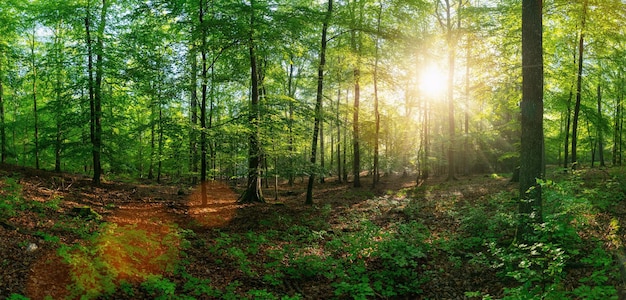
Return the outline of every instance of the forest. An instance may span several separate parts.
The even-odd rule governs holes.
[[[626,70],[626,1],[620,0],[1,0],[0,5],[0,267],[0,298],[20,299],[626,299],[626,258],[621,241],[626,238],[626,166],[622,165]]]

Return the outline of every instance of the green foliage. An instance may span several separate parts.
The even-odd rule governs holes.
[[[18,211],[23,210],[27,208],[25,200],[21,196],[21,192],[22,188],[17,179],[10,177],[3,177],[1,184],[3,192],[0,196],[0,219],[6,219],[12,217],[16,215]]]
[[[20,294],[13,293],[6,299],[9,300],[28,300],[31,299],[27,297]]]
[[[588,243],[583,243],[579,231],[583,230],[589,223],[590,213],[596,208],[585,198],[587,194],[577,195],[574,183],[568,181],[559,184],[548,182],[543,182],[544,208],[544,222],[535,227],[535,235],[530,239],[528,244],[513,244],[506,246],[492,233],[484,235],[491,258],[489,266],[500,270],[500,276],[512,278],[520,284],[516,287],[505,288],[506,299],[561,299],[570,296],[595,299],[613,298],[617,295],[613,287],[606,285],[609,278],[604,274],[613,274],[609,270],[614,268],[611,256],[604,251],[601,244],[597,243],[591,255],[580,257],[589,250],[581,248]],[[566,265],[578,261],[593,266],[594,270],[593,274],[581,281],[582,285],[569,292],[565,291],[562,284],[567,274]],[[494,230],[489,227],[482,227],[489,232]],[[476,230],[472,226],[465,229]],[[477,224],[473,221],[468,224]]]
[[[175,293],[176,289],[176,284],[167,279],[159,275],[150,275],[141,285],[149,294],[150,296],[155,297],[152,299],[157,299],[161,300],[168,299],[172,299]]]

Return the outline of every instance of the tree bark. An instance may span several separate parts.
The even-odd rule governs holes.
[[[201,46],[201,89],[200,118],[200,125],[201,129],[200,140],[201,163],[200,168],[200,181],[204,183],[207,179],[207,155],[206,112],[208,71],[207,64],[207,40],[206,38],[207,34],[206,27],[204,24],[204,17],[205,13],[204,8],[204,1],[200,0],[199,11],[199,24],[202,29]]]
[[[189,59],[191,64],[190,95],[190,120],[191,124],[190,137],[190,170],[193,175],[191,179],[192,184],[197,184],[198,176],[197,178],[198,168],[198,144],[197,137],[198,115],[198,105],[197,82],[197,73],[198,69],[197,58],[197,50],[193,35],[192,33]]]
[[[3,79],[2,74],[3,76],[3,69],[2,58],[0,55],[0,145],[0,162],[5,164],[7,155],[6,150],[6,140],[7,142],[6,136],[5,117],[4,96]]]
[[[383,3],[379,1],[379,6],[377,14],[377,34],[375,44],[375,57],[373,77],[374,83],[374,109],[375,123],[374,146],[373,178],[373,187],[375,187],[379,180],[380,175],[379,172],[379,150],[380,128],[380,115],[379,108],[378,85],[378,71],[380,46],[380,42],[379,38],[381,34],[381,20],[383,7]]]
[[[567,105],[567,109],[565,134],[564,149],[564,153],[563,168],[566,169],[568,168],[569,160],[569,135],[571,124],[571,103],[573,96],[573,94],[572,87],[570,87],[570,91],[568,100]]]
[[[35,29],[33,28],[32,38],[31,43],[31,63],[33,79],[32,82],[32,96],[33,104],[34,126],[34,146],[35,164],[35,168],[39,170],[39,131],[38,120],[37,97],[37,70],[35,54]]]
[[[313,186],[315,175],[315,169],[318,133],[319,133],[322,120],[323,85],[324,75],[324,70],[326,62],[327,32],[332,13],[332,0],[328,0],[328,7],[325,19],[322,26],[322,30],[320,54],[320,60],[318,68],[318,72],[317,89],[315,111],[315,121],[312,142],[312,147],[310,161],[312,170],[310,172],[305,203],[307,205],[312,205],[313,203],[312,197],[313,191]]]
[[[578,68],[577,79],[576,100],[574,109],[574,113],[572,129],[572,146],[571,153],[572,169],[575,169],[577,164],[577,148],[578,126],[580,109],[581,105],[582,91],[582,81],[583,65],[584,61],[583,57],[584,51],[584,40],[586,20],[587,8],[587,0],[584,0],[580,34],[579,38],[578,53]]]
[[[258,137],[259,131],[259,85],[254,35],[255,21],[254,11],[255,1],[251,0],[250,7],[251,7],[250,18],[249,55],[251,72],[251,94],[249,118],[249,123],[251,127],[249,138],[249,149],[248,180],[246,189],[237,202],[243,203],[264,202],[262,191],[260,171],[261,153]]]
[[[601,104],[602,98],[601,86],[598,83],[597,90],[597,103],[598,121],[597,128],[598,150],[598,157],[600,165],[600,167],[604,167],[606,166],[604,156],[604,150],[603,133],[602,124],[601,124],[603,119],[602,114]]]
[[[542,0],[523,0],[522,9],[522,74],[523,78],[521,110],[521,125],[520,182],[519,191],[520,195],[519,206],[519,223],[516,236],[519,243],[523,243],[529,240],[534,231],[534,224],[542,223],[542,200],[541,187],[536,180],[543,178],[544,163],[543,132],[543,66],[542,43]]]

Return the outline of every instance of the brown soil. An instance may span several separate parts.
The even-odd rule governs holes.
[[[57,253],[58,244],[94,243],[100,246],[102,255],[120,268],[118,279],[137,283],[146,278],[123,270],[141,270],[141,274],[168,274],[173,281],[185,281],[171,274],[171,265],[166,262],[153,262],[155,257],[163,254],[180,240],[170,239],[172,226],[193,230],[196,234],[189,249],[185,251],[189,260],[196,262],[186,268],[194,277],[210,279],[213,286],[223,288],[235,280],[243,282],[239,289],[264,288],[261,282],[252,281],[235,267],[215,258],[205,246],[193,244],[202,241],[212,241],[222,233],[243,233],[264,229],[264,220],[270,215],[292,216],[295,221],[301,218],[315,218],[321,207],[329,204],[332,212],[328,221],[335,231],[349,230],[342,217],[352,212],[361,211],[367,214],[376,210],[374,222],[381,225],[408,216],[401,211],[409,204],[409,198],[401,196],[384,196],[416,185],[412,178],[397,175],[385,176],[375,189],[371,189],[371,178],[365,177],[362,188],[354,188],[349,185],[328,180],[323,184],[316,184],[313,207],[304,206],[305,182],[291,186],[281,184],[276,191],[271,186],[263,192],[268,203],[240,205],[235,203],[242,188],[216,181],[193,187],[168,185],[136,184],[108,181],[94,188],[89,179],[79,175],[61,174],[0,164],[0,175],[13,175],[19,177],[25,199],[43,202],[61,198],[59,209],[24,213],[6,220],[0,220],[12,228],[0,227],[0,299],[13,293],[22,294],[34,299],[42,299],[48,295],[57,300],[69,295],[65,287],[72,282],[72,276],[79,276],[81,266],[68,266]],[[452,208],[484,201],[488,195],[507,190],[515,190],[516,186],[505,179],[495,179],[484,176],[471,176],[455,182],[428,181],[439,187],[419,195],[420,209],[415,216],[426,225],[434,237],[442,238],[459,229],[459,217],[448,213]],[[460,267],[448,257],[449,253],[442,251],[438,255],[434,255],[425,263],[424,272],[428,272],[430,280],[424,287],[423,297],[430,299],[464,299],[464,291],[480,291],[497,297],[502,295],[503,288],[513,282],[502,282],[493,270],[474,266]],[[89,206],[107,222],[116,226],[108,231],[112,237],[86,242],[75,232],[60,230],[54,225],[67,219],[73,207]],[[287,294],[299,293],[308,299],[332,298],[334,292],[327,282],[307,282],[293,281],[276,288]],[[146,249],[145,254],[138,262],[124,260],[124,255],[115,241],[128,241]],[[125,236],[129,230],[142,230],[148,233],[150,241],[137,241]],[[101,229],[98,221],[85,221],[85,233]],[[59,242],[45,241],[37,232],[44,232],[59,237]],[[150,298],[135,287],[135,298]],[[32,252],[27,249],[31,242],[39,247]],[[569,279],[574,282],[586,274],[580,274]],[[286,229],[279,224],[273,225],[276,230]],[[163,244],[165,238],[170,245]]]

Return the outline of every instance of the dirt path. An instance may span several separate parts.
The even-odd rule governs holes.
[[[209,182],[195,188],[186,195],[181,195],[171,189],[162,190],[157,187],[143,186],[139,188],[123,186],[111,186],[107,189],[93,189],[98,195],[85,195],[84,190],[78,194],[89,199],[95,199],[105,206],[116,206],[110,211],[103,211],[103,207],[95,208],[104,215],[104,221],[112,225],[103,227],[95,241],[86,244],[87,247],[98,249],[94,257],[82,257],[86,254],[77,252],[72,254],[73,259],[80,262],[83,258],[87,261],[94,260],[102,261],[114,268],[113,272],[119,275],[116,280],[123,279],[130,282],[140,282],[152,274],[163,274],[171,271],[178,259],[179,236],[175,232],[175,227],[184,226],[211,228],[225,226],[233,217],[238,207],[236,202],[237,196],[225,182]],[[101,274],[90,273],[88,265],[75,264],[71,266],[64,262],[54,249],[42,250],[39,258],[30,269],[25,294],[32,299],[43,299],[47,296],[57,299],[61,299],[69,295],[65,287],[78,277],[95,278]],[[84,199],[69,197],[67,203],[85,203]],[[94,286],[93,289],[104,289],[105,287]]]

